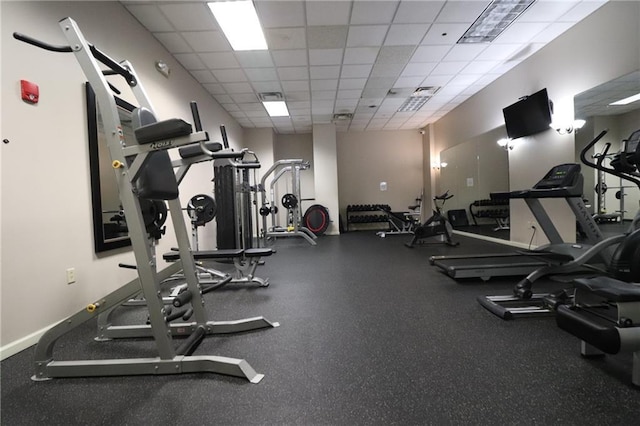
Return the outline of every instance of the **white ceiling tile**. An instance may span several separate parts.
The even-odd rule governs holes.
[[[605,4],[609,0],[594,0],[590,1],[582,1],[560,18],[562,21],[569,22],[577,22],[583,19]]]
[[[159,3],[158,6],[177,31],[193,31],[214,30],[218,29],[216,21],[206,3],[190,3],[182,2],[178,4],[171,4]]]
[[[344,53],[344,49],[309,49],[309,61],[310,65],[341,65]]]
[[[465,33],[469,26],[468,24],[444,23],[436,23],[431,26],[421,43],[424,45],[454,45],[462,36]]]
[[[187,70],[199,70],[206,69],[206,67],[200,58],[194,53],[178,53],[173,55]]]
[[[250,102],[237,104],[243,112],[248,113],[256,111],[260,111],[264,112],[264,108],[262,104],[255,98]]]
[[[465,88],[475,83],[481,76],[477,74],[458,74],[449,81],[447,85],[456,86],[463,86]]]
[[[393,20],[394,23],[430,23],[434,22],[441,9],[445,2],[446,1],[401,1]]]
[[[288,0],[290,1],[258,1],[254,2],[259,18],[261,24],[263,28],[293,27],[304,26],[305,22],[304,6],[302,1]]]
[[[248,103],[255,102],[258,96],[254,93],[239,93],[237,94],[230,94],[230,95],[234,102],[239,104],[244,103]]]
[[[431,75],[453,75],[458,73],[465,67],[470,63],[466,61],[459,61],[457,62],[442,62],[437,65],[432,72]]]
[[[168,33],[154,33],[154,35],[165,47],[170,53],[184,53],[193,51],[189,44],[183,39],[179,33],[173,32]]]
[[[388,30],[389,26],[385,25],[366,25],[364,26],[350,26],[348,31],[347,46],[350,47],[359,47],[378,46],[382,45]]]
[[[400,88],[415,88],[420,85],[424,78],[423,76],[412,76],[410,77],[399,77],[394,84],[393,87]]]
[[[307,50],[303,49],[296,49],[292,50],[287,50],[275,51],[271,52],[272,57],[274,62],[276,66],[280,67],[299,66],[306,66],[308,63],[307,54]]]
[[[547,43],[551,41],[563,33],[574,25],[573,23],[563,22],[555,23],[550,25],[543,31],[533,38],[531,41],[535,43]]]
[[[448,52],[451,48],[451,46],[445,45],[439,46],[419,46],[411,58],[411,62],[437,62],[441,60]]]
[[[224,89],[221,84],[216,84],[207,83],[203,84],[203,86],[208,92],[214,95],[223,94],[225,93]]]
[[[467,65],[460,73],[467,74],[483,74],[488,72],[495,67],[499,65],[500,61],[482,61],[474,60]]]
[[[311,92],[312,98],[314,101],[319,100],[334,100],[336,97],[336,90],[329,90],[325,91],[323,90],[319,90],[317,91],[315,90]]]
[[[373,64],[375,61],[379,52],[379,48],[375,47],[362,47],[360,48],[349,48],[345,49],[344,64]]]
[[[389,46],[396,46],[407,45],[414,46],[420,43],[429,28],[429,24],[395,24],[390,26],[389,30],[384,41],[384,45]]]
[[[220,103],[223,104],[228,103],[232,103],[234,102],[230,95],[223,94],[217,94],[219,95],[215,95],[215,99]]]
[[[353,4],[351,19],[350,23],[353,25],[366,24],[390,23],[392,20],[398,5],[399,1],[355,1]]]
[[[200,31],[196,32],[184,32],[180,33],[190,46],[197,52],[207,52],[230,51],[231,47],[223,33],[219,31]]]
[[[340,72],[340,66],[310,66],[310,77],[313,81],[313,79],[338,79]]]
[[[246,114],[244,112],[238,111],[229,111],[228,107],[227,110],[230,114],[232,116],[237,119],[246,118],[247,118]]]
[[[243,82],[236,83],[223,83],[222,85],[227,93],[228,94],[236,94],[255,93],[252,87],[249,83]]]
[[[348,26],[313,26],[311,27],[307,27],[307,45],[309,49],[321,49],[344,48],[346,45],[348,30]]]
[[[304,27],[298,27],[294,28],[270,28],[264,30],[268,47],[270,51],[285,49],[302,49],[306,48],[306,32]]]
[[[266,50],[264,51],[239,51],[235,52],[235,56],[243,68],[257,68],[274,67],[270,52]]]
[[[554,0],[556,1],[538,1],[531,5],[522,15],[517,18],[517,22],[544,22],[555,21],[565,14],[572,8],[580,2],[580,0],[568,0],[560,1]]]
[[[405,67],[400,76],[405,77],[419,76],[423,78],[430,73],[435,67],[439,63],[435,62],[409,62]]]
[[[495,42],[499,43],[505,40],[511,43],[524,43],[528,42],[545,29],[549,24],[548,22],[542,23],[521,23],[516,21],[512,24],[500,35],[496,38]]]
[[[198,82],[203,83],[214,83],[217,81],[211,72],[212,71],[206,70],[195,70],[190,72]]]
[[[365,78],[369,76],[373,65],[371,64],[364,64],[360,65],[343,65],[341,72],[341,78]]]
[[[247,81],[246,77],[242,69],[238,68],[234,69],[221,69],[211,70],[217,80],[220,82],[240,82]]]
[[[296,102],[303,101],[310,101],[311,97],[311,93],[307,90],[308,91],[300,91],[286,92],[286,96],[287,100],[296,101]]]
[[[371,73],[370,78],[379,77],[392,77],[397,78],[402,71],[404,67],[404,63],[388,64],[380,64],[376,63],[373,68]]]
[[[391,87],[391,85],[390,85],[386,87],[373,87],[368,85],[364,88],[362,96],[366,98],[383,98],[387,95],[388,91]]]
[[[271,125],[268,115],[264,109],[263,107],[262,110],[257,110],[249,111],[245,112],[245,114],[255,125],[267,123]]]
[[[278,76],[275,68],[248,68],[244,70],[248,79],[253,82],[271,81],[278,80]]]
[[[155,5],[132,4],[125,7],[137,20],[151,32],[169,32],[175,30],[169,21]]]
[[[460,44],[453,46],[449,52],[445,56],[441,61],[470,61],[477,57],[481,52],[487,48],[487,45],[478,43],[479,44]]]
[[[328,79],[326,80],[311,80],[311,89],[312,91],[317,90],[333,90],[337,89],[338,85],[338,79]]]
[[[441,23],[451,22],[456,23],[466,23],[470,24],[474,22],[490,2],[491,1],[448,1],[444,6],[438,16],[437,21]]]
[[[210,52],[208,53],[200,53],[199,56],[207,67],[211,69],[219,69],[236,68],[241,67],[233,53],[229,52]]]
[[[385,46],[380,49],[380,51],[376,61],[376,65],[383,64],[401,64],[403,65],[407,63],[411,57],[414,51],[414,46]]]
[[[424,79],[420,86],[433,86],[440,87],[444,86],[450,81],[453,76],[451,75],[431,75]]]
[[[252,81],[251,84],[257,93],[264,92],[281,92],[282,88],[279,81],[266,81],[260,82]]]
[[[337,99],[353,99],[357,100],[361,97],[362,93],[362,89],[347,89],[345,90],[339,90],[337,94]]]
[[[310,108],[311,106],[310,101],[306,100],[308,101],[290,101],[292,102],[287,101],[288,107],[289,105],[292,109],[304,112],[305,109],[310,115]]]
[[[309,84],[309,80],[285,80],[281,82],[281,83],[284,90],[288,92],[299,91],[306,91],[310,90]]]
[[[306,10],[306,17],[307,25],[314,26],[339,25],[348,25],[350,16],[352,3],[348,1],[310,1],[305,2]]]
[[[241,111],[240,107],[236,104],[227,104],[226,103],[225,108],[228,112],[239,112]]]
[[[367,78],[358,78],[356,79],[340,79],[339,87],[339,91],[346,90],[350,90],[360,89],[360,90],[364,88],[367,82]]]
[[[491,44],[482,52],[474,59],[479,60],[497,60],[499,61],[508,59],[512,55],[518,50],[524,46],[521,44],[510,43],[508,44]]]
[[[277,70],[279,76],[281,80],[309,80],[309,72],[308,67],[278,67]]]

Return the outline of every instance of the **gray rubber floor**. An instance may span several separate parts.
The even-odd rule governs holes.
[[[215,374],[62,379],[33,383],[32,348],[1,362],[1,421],[3,425],[59,424],[140,425],[384,425],[513,424],[638,425],[640,421],[640,391],[631,385],[631,356],[618,356],[592,360],[582,359],[578,352],[579,341],[556,327],[553,317],[502,321],[483,309],[475,300],[478,295],[508,293],[517,279],[507,278],[457,283],[428,265],[429,255],[509,250],[460,236],[460,247],[436,245],[412,249],[403,247],[407,237],[393,236],[381,239],[372,232],[354,232],[335,237],[322,237],[315,248],[298,239],[281,239],[274,245],[278,250],[259,270],[259,276],[270,277],[270,287],[232,286],[205,295],[211,320],[230,320],[261,315],[281,323],[281,327],[236,335],[206,338],[195,354],[219,355],[246,359],[265,378],[258,384]],[[55,353],[59,359],[156,356],[151,341],[94,342],[95,323],[88,323],[61,340]],[[144,315],[131,307],[121,313],[123,319]],[[537,285],[536,290],[553,289],[560,284],[548,282]]]

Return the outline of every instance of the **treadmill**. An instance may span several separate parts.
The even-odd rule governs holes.
[[[523,199],[550,242],[534,250],[523,250],[510,253],[493,254],[433,256],[428,261],[454,279],[473,278],[480,278],[485,281],[495,276],[520,276],[527,275],[542,267],[569,262],[604,238],[583,201],[583,179],[579,163],[566,163],[554,167],[531,189],[518,191],[491,193],[491,199]],[[545,210],[540,200],[546,198],[563,198],[568,204],[585,233],[586,244],[567,243],[561,239],[560,234]]]

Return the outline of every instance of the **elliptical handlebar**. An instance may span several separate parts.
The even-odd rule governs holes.
[[[450,199],[455,195],[449,195],[449,190],[446,191],[446,192],[441,195],[434,196],[434,200],[441,200],[445,201]]]
[[[90,43],[88,44],[94,58],[103,64],[110,68],[110,70],[124,78],[129,86],[133,86],[137,85],[137,81],[135,77],[131,72]],[[18,32],[14,32],[13,37],[18,40],[42,49],[54,52],[65,53],[73,53],[74,49],[70,46],[60,45],[53,45]],[[108,75],[113,73],[105,70],[104,74]]]
[[[597,162],[595,163],[587,158],[587,152],[603,137],[608,133],[608,129],[605,129],[598,134],[594,139],[581,150],[580,155],[581,161],[586,165],[593,168],[613,175],[632,182],[640,188],[640,179],[631,176],[635,176],[640,177],[637,173],[630,173],[617,170],[611,167],[607,167],[602,164],[607,154],[610,147],[610,143],[606,143],[604,151],[597,157]],[[625,151],[620,154],[621,161],[626,165],[630,166],[627,160]]]

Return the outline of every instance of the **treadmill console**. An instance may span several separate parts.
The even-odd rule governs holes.
[[[580,179],[581,174],[580,173],[581,168],[579,164],[573,163],[566,163],[568,164],[563,164],[553,167],[533,188],[534,190],[539,189],[552,189],[572,187],[576,185]]]

